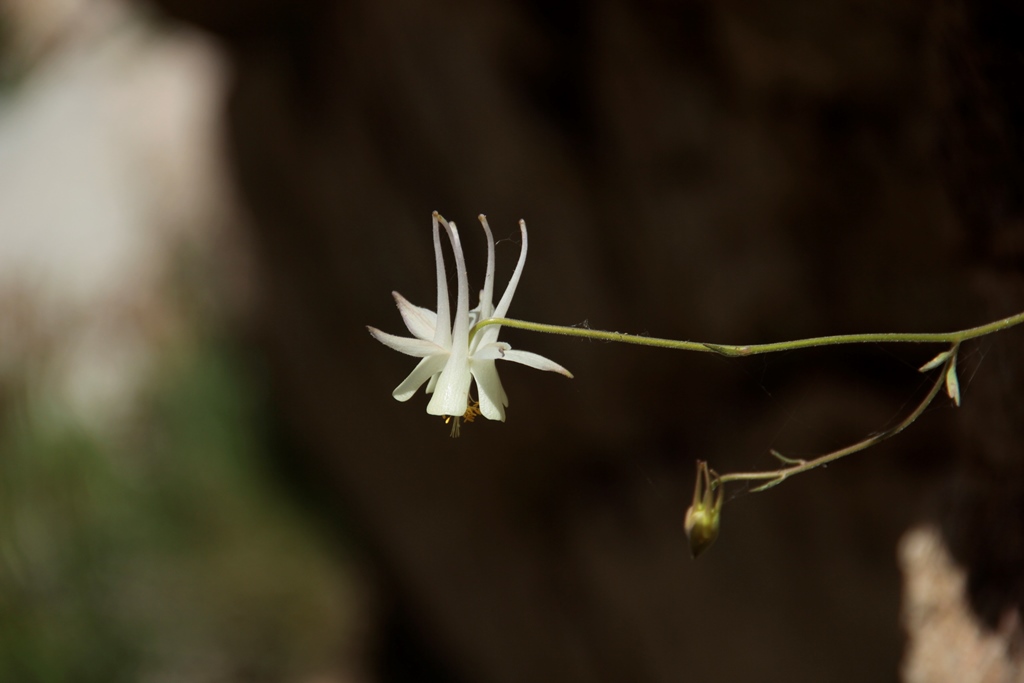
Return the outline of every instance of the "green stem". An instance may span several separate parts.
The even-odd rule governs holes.
[[[829,345],[868,343],[941,343],[958,344],[966,340],[991,334],[1024,323],[1024,312],[983,325],[946,333],[888,333],[832,335],[783,342],[749,345],[733,345],[673,340],[582,328],[544,324],[504,318],[492,318],[478,322],[471,331],[470,338],[487,325],[497,325],[537,332],[687,351],[712,352],[731,357],[745,356]]]
[[[470,340],[483,327],[491,325],[497,325],[537,332],[640,345],[672,349],[705,352],[715,352],[709,345],[695,342],[671,340],[614,332],[529,322],[520,320],[501,318],[490,318],[479,322],[470,330]]]

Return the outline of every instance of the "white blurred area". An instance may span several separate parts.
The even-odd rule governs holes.
[[[225,64],[208,39],[145,12],[142,4],[111,0],[0,0],[5,35],[0,46],[3,80],[0,92],[0,382],[17,379],[78,421],[101,431],[114,427],[128,415],[135,396],[150,376],[158,355],[187,338],[181,303],[181,259],[184,254],[209,254],[230,232],[234,214],[222,165],[219,120],[226,80]]]

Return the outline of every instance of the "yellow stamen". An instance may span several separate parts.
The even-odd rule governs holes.
[[[470,399],[466,413],[463,415],[463,419],[468,423],[473,422],[477,416],[481,414],[478,402]]]
[[[448,415],[444,417],[445,425],[452,421],[452,426],[450,436],[454,438],[460,437],[460,423],[462,419],[469,423],[473,422],[477,416],[481,414],[479,407],[479,402],[469,398],[469,403],[466,411],[463,416],[454,416]]]

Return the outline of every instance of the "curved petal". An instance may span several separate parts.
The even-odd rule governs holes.
[[[538,354],[520,350],[510,349],[503,352],[502,359],[522,364],[539,370],[557,372],[567,377],[572,378],[573,374],[560,365],[549,359]]]
[[[468,279],[466,265],[458,231],[454,222],[449,222],[439,216],[439,220],[446,230],[453,249],[456,267],[457,285],[457,295],[456,308],[451,333],[451,342],[448,346],[453,349],[453,354],[458,353],[464,349],[468,354],[469,306]]]
[[[397,292],[392,293],[407,329],[418,339],[427,340],[433,340],[435,333],[437,321],[437,314],[428,309],[414,305]]]
[[[406,401],[413,396],[420,386],[434,375],[440,371],[444,363],[444,356],[430,356],[422,359],[407,377],[393,392],[393,397],[400,401]]]
[[[426,357],[432,355],[442,354],[447,355],[447,350],[430,341],[406,337],[401,337],[384,332],[371,326],[366,327],[376,340],[403,354],[415,357]]]
[[[505,317],[510,306],[523,271],[528,249],[528,237],[524,219],[519,221],[522,242],[520,255],[512,276],[499,302],[490,317],[498,318]],[[479,343],[482,345],[496,340],[501,328],[497,325],[489,325],[478,333],[482,336]]]
[[[493,297],[495,262],[495,247],[494,240],[485,215],[481,214],[477,217],[484,230],[487,240],[488,251],[484,287],[480,294],[480,299],[478,307],[479,315],[478,321],[484,319],[491,317],[494,310],[493,301]]]
[[[472,363],[471,370],[476,383],[481,413],[486,419],[505,421],[505,408],[509,403],[493,360],[486,360]]]
[[[433,239],[435,254],[437,285],[437,300],[434,335],[433,340],[435,344],[447,348],[451,346],[451,326],[450,305],[447,286],[447,280],[440,240],[439,223],[444,220],[435,210],[432,215],[433,221]]]
[[[528,239],[526,225],[524,220],[519,221],[522,242],[521,247],[521,252],[517,264],[512,276],[502,296],[493,313],[492,317],[505,317],[513,298],[524,267],[528,249]]]

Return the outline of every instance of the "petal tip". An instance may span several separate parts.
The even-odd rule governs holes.
[[[405,391],[401,391],[397,388],[391,393],[394,399],[400,402],[407,402],[415,393],[415,391],[409,392]]]

